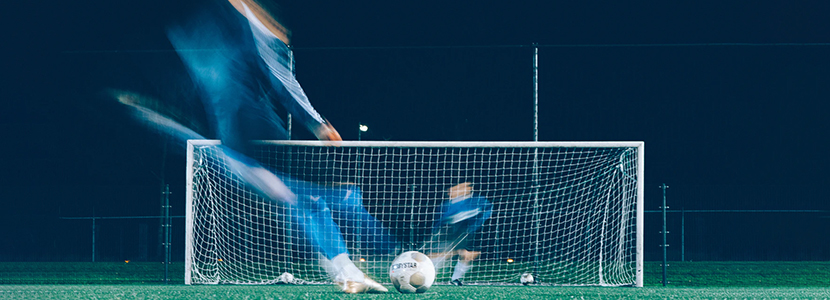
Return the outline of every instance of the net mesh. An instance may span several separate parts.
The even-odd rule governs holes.
[[[389,283],[388,266],[397,254],[411,250],[427,253],[453,253],[430,242],[441,230],[442,206],[450,201],[448,189],[462,182],[471,183],[472,193],[492,203],[491,213],[480,227],[466,235],[463,248],[481,252],[464,278],[465,284],[518,284],[522,273],[532,273],[538,283],[556,285],[634,285],[636,278],[636,215],[639,174],[638,147],[578,147],[543,144],[512,146],[502,143],[453,144],[345,143],[338,147],[313,144],[267,142],[259,144],[256,160],[277,173],[291,188],[313,186],[315,206],[289,204],[264,198],[229,170],[226,157],[215,143],[194,144],[189,163],[190,177],[188,271],[190,282],[197,284],[265,284],[278,282],[279,275],[288,272],[303,283],[330,283],[331,279],[321,263],[321,242],[308,233],[310,225],[304,221],[309,213],[334,220],[339,237],[324,236],[322,244],[336,243],[341,238],[355,264],[378,282]],[[457,258],[450,255],[445,263],[438,266],[436,284],[448,282]],[[299,197],[311,192],[296,191]]]

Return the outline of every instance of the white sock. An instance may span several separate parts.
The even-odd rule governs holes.
[[[461,279],[468,270],[470,269],[471,265],[469,262],[464,262],[466,261],[459,260],[456,265],[453,274],[451,278],[452,280]]]
[[[336,274],[335,281],[344,282],[346,281],[363,282],[365,277],[364,273],[352,262],[347,253],[343,253],[334,257],[331,261],[333,265]]]

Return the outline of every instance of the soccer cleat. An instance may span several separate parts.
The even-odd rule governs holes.
[[[463,284],[461,280],[459,279],[455,279],[450,282],[452,285],[459,286],[463,286]]]
[[[348,294],[371,293],[385,293],[389,290],[379,283],[373,280],[366,276],[363,282],[350,281],[346,281],[343,283],[338,282],[338,285],[340,285],[342,291]]]

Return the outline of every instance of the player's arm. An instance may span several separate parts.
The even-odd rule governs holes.
[[[246,6],[253,14],[270,32],[287,45],[289,45],[291,33],[289,29],[287,28],[275,17],[279,13],[273,11],[275,8],[268,9],[261,0],[229,0],[236,10],[240,12],[243,16],[247,16],[245,9]]]
[[[335,129],[327,120],[317,127],[314,133],[316,137],[320,140],[337,141],[341,141],[342,139],[338,132]]]
[[[433,226],[433,233],[437,233],[441,228],[443,226],[447,224],[447,222],[448,218],[447,218],[449,211],[448,212],[449,206],[447,202],[443,203],[445,204],[442,204],[440,209],[436,214],[437,218],[436,216]]]
[[[468,228],[468,232],[472,233],[478,230],[491,215],[492,211],[492,203],[485,199],[485,198],[478,195],[472,195],[470,200],[474,202],[476,207],[480,208],[480,213],[476,217],[474,221]]]
[[[338,141],[342,140],[339,134],[330,123],[325,120],[313,107],[289,67],[292,60],[290,55],[291,51],[288,47],[290,32],[275,15],[280,13],[275,6],[268,7],[263,0],[228,0],[237,10],[248,19],[254,32],[254,37],[258,42],[258,49],[263,62],[267,65],[272,77],[272,84],[276,90],[274,94],[269,93],[269,98],[281,102],[296,119],[319,139],[323,140]]]

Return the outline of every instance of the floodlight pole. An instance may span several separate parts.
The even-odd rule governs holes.
[[[681,206],[681,261],[685,261],[685,208]]]
[[[360,186],[362,185],[362,181],[363,157],[362,155],[363,147],[359,147],[357,148],[358,162],[359,164],[357,172],[357,185]],[[362,132],[364,132],[368,131],[368,126],[364,124],[360,123],[359,122],[358,131],[358,141],[361,141],[362,137]]]
[[[170,248],[170,241],[171,243],[170,234],[171,220],[169,210],[170,207],[169,202],[169,197],[170,193],[169,188],[169,184],[165,184],[164,199],[165,197],[164,214],[164,242],[165,253],[164,270],[164,280],[165,284],[169,284],[169,266],[171,257]]]
[[[292,132],[292,115],[289,113],[287,116],[287,140],[291,140]]]
[[[534,148],[533,171],[533,187],[534,203],[535,235],[534,272],[535,278],[539,278],[539,268],[540,242],[540,231],[541,223],[540,219],[539,188],[538,152],[538,147]],[[538,142],[538,43],[533,43],[534,52],[533,55],[533,80],[534,116],[534,123],[533,136],[534,142]]]
[[[666,201],[666,189],[669,187],[663,183],[660,187],[663,191],[662,217],[662,232],[661,230],[663,241],[662,247],[663,249],[663,265],[662,263],[663,286],[667,286],[667,235],[666,212],[667,208]]]
[[[538,142],[538,44],[534,42],[533,46],[534,50],[533,61],[533,83],[534,89],[533,93],[534,103],[534,127],[533,131],[534,141]]]
[[[358,158],[357,160],[358,166],[356,180],[357,187],[362,189],[363,175],[363,162],[364,156],[362,155],[363,147],[359,147],[356,149]],[[362,141],[362,133],[368,130],[368,126],[358,122],[358,141]],[[359,252],[352,254],[355,255],[359,255]],[[355,250],[358,251],[360,250]]]
[[[95,254],[96,242],[96,226],[95,209],[93,205],[92,214],[92,262],[95,262],[96,252]]]

